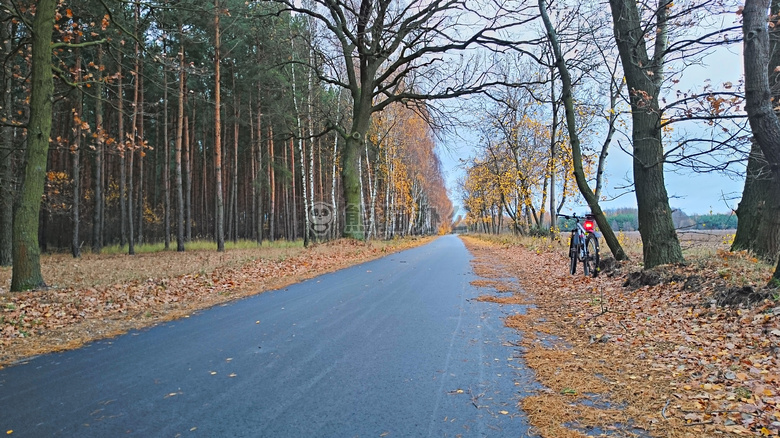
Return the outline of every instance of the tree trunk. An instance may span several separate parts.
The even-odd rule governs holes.
[[[38,0],[36,7],[36,13],[33,21],[32,44],[30,111],[28,126],[28,144],[25,154],[25,169],[21,187],[19,203],[14,212],[13,231],[13,261],[11,291],[21,291],[45,286],[41,271],[38,235],[39,215],[46,174],[46,165],[52,121],[52,107],[54,87],[52,72],[52,37],[56,0]]]
[[[539,6],[542,18],[546,27],[549,40],[555,54],[555,62],[561,77],[562,85],[562,96],[570,143],[572,150],[572,157],[575,179],[580,190],[597,222],[607,244],[616,260],[627,260],[627,256],[610,226],[599,204],[599,200],[588,185],[585,176],[583,167],[579,136],[577,130],[571,77],[560,47],[557,34],[547,13],[545,0],[539,0]],[[550,215],[554,215],[553,210]]]
[[[80,159],[83,117],[82,110],[83,104],[82,99],[83,97],[80,89],[75,94],[75,99],[72,116],[73,116],[75,125],[74,131],[74,137],[71,143],[72,173],[73,185],[73,193],[71,214],[72,224],[72,232],[71,251],[74,258],[80,258],[80,200],[81,196]],[[74,67],[75,71],[74,79],[76,84],[80,84],[82,79],[81,68],[81,59],[80,50],[77,49],[77,53]],[[79,42],[78,36],[75,42]]]
[[[297,240],[297,208],[295,195],[296,191],[295,165],[294,154],[294,141],[291,137],[289,150],[290,156],[288,160],[288,154],[285,148],[285,165],[289,164],[291,172],[291,181],[292,197],[290,197],[290,192],[289,187],[285,184],[285,210],[287,214],[286,222],[287,230],[287,240]],[[291,211],[290,206],[292,206],[292,214]]]
[[[337,131],[334,136],[333,152],[332,157],[331,191],[331,202],[333,222],[331,223],[332,231],[331,236],[334,237],[338,235],[338,229],[339,225],[338,221],[339,217],[338,206],[338,200],[336,196],[337,170],[338,152],[339,154],[338,141],[340,136]],[[340,114],[341,92],[340,88],[337,98],[337,115]]]
[[[225,252],[224,222],[224,208],[222,178],[221,109],[221,83],[220,69],[221,57],[220,48],[221,44],[220,27],[220,10],[219,1],[215,0],[215,17],[214,21],[215,25],[215,43],[214,47],[215,53],[215,141],[215,204],[216,221],[215,226],[217,246],[218,252]]]
[[[342,179],[344,200],[346,205],[344,223],[344,237],[363,240],[364,238],[363,220],[360,172],[359,165],[363,142],[369,126],[370,114],[362,114],[356,109],[352,126],[351,133],[346,139],[342,152]]]
[[[144,187],[144,172],[145,154],[146,145],[144,127],[144,119],[145,115],[144,106],[144,89],[142,67],[139,61],[139,68],[137,77],[138,81],[139,93],[137,110],[138,112],[138,125],[137,129],[138,135],[138,178],[137,201],[138,216],[137,227],[137,238],[136,242],[141,246],[143,243],[143,235],[144,213],[145,204]]]
[[[171,232],[171,207],[170,184],[170,151],[168,121],[168,81],[167,68],[163,65],[163,124],[163,151],[164,151],[162,179],[163,179],[164,205],[164,246],[166,250],[170,248]],[[165,44],[164,40],[164,51],[166,51]]]
[[[0,266],[11,266],[13,262],[12,252],[13,240],[13,211],[15,188],[15,182],[13,177],[14,135],[14,128],[10,126],[1,126],[2,133],[0,139]],[[0,118],[10,121],[14,120],[13,111],[13,75],[11,63],[5,62],[3,68],[3,82],[4,96]],[[0,41],[3,41],[3,50],[4,58],[10,55],[13,49],[11,36],[13,32],[13,23],[9,20],[5,23],[0,24]]]
[[[674,227],[665,184],[663,168],[664,160],[661,128],[660,124],[659,93],[663,79],[664,55],[666,48],[666,12],[672,0],[661,0],[656,15],[656,43],[653,59],[648,57],[643,28],[636,0],[610,0],[614,26],[614,33],[621,59],[628,88],[631,92],[633,159],[633,170],[639,218],[639,229],[643,244],[643,260],[645,269],[664,264],[683,262],[682,252]]]
[[[183,153],[183,157],[184,197],[184,202],[185,242],[190,242],[192,239],[192,156],[191,148],[192,148],[190,133],[191,131],[189,123],[189,118],[185,115],[184,122]],[[186,100],[186,87],[185,89],[185,102]]]
[[[254,195],[256,200],[256,224],[257,228],[256,233],[257,243],[262,245],[264,224],[263,217],[263,192],[262,188],[263,184],[262,145],[262,127],[261,123],[262,117],[262,109],[260,99],[261,91],[259,81],[257,85],[258,89],[256,116],[256,144],[252,146],[255,151],[256,166],[256,170],[253,176],[254,181],[253,186],[256,191]]]
[[[126,154],[130,151],[124,129],[124,103],[123,88],[122,61],[123,57],[121,51],[118,55],[117,87],[118,138],[117,146],[119,150],[119,155],[120,179],[119,183],[120,193],[119,201],[120,209],[120,248],[124,247],[127,241],[127,190],[126,183],[127,179],[126,164]]]
[[[233,224],[233,233],[232,238],[234,243],[237,243],[239,231],[238,198],[238,164],[239,136],[240,100],[236,92],[234,95],[234,100],[233,104],[234,108],[233,141],[233,159],[231,189],[231,213]],[[235,91],[235,74],[233,74],[233,86]]]
[[[760,258],[773,263],[780,249],[780,230],[778,222],[780,218],[780,199],[774,190],[771,172],[757,143],[753,142],[746,172],[746,179],[741,200],[736,211],[739,220],[731,251],[748,250]]]
[[[177,107],[177,128],[175,142],[175,178],[176,198],[177,202],[176,206],[177,220],[177,251],[181,252],[185,251],[184,220],[184,205],[182,175],[182,151],[183,135],[185,119],[184,114],[185,110],[184,105],[184,82],[185,78],[184,71],[185,67],[184,62],[184,47],[182,45],[178,54],[179,64]],[[179,28],[179,32],[182,33],[182,26],[180,21]]]
[[[753,134],[771,170],[774,187],[773,194],[780,193],[780,120],[774,111],[773,106],[771,89],[769,83],[769,45],[768,18],[769,0],[746,0],[743,12],[743,52],[745,75],[745,107]],[[780,258],[770,283],[774,286],[780,286]]]
[[[103,207],[104,203],[103,186],[103,151],[105,140],[105,134],[103,126],[103,101],[104,87],[102,79],[102,70],[99,70],[97,74],[95,110],[96,115],[95,130],[97,136],[95,144],[94,159],[94,174],[93,178],[94,204],[92,231],[92,252],[95,254],[100,254],[103,244],[103,230],[102,226],[103,222]],[[103,66],[103,47],[97,47],[98,66]]]
[[[780,199],[774,189],[771,170],[762,152],[759,144],[753,140],[747,166],[743,195],[736,212],[739,218],[735,238],[731,248],[732,251],[745,250],[751,251],[758,257],[770,262],[774,261],[780,248]],[[768,78],[774,103],[780,96],[780,81],[776,69],[780,64],[780,42],[774,33],[770,33],[769,40]],[[771,0],[771,14],[777,14],[780,10],[780,2],[776,0]],[[775,106],[775,114],[779,113]]]
[[[269,220],[269,241],[275,241],[275,215],[276,211],[275,200],[276,189],[275,182],[275,172],[274,149],[273,133],[272,126],[269,124],[268,130],[269,134],[268,144],[269,154],[268,170],[269,176]]]

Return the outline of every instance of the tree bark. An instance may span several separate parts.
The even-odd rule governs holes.
[[[176,220],[177,224],[177,251],[181,252],[185,251],[184,221],[184,204],[182,174],[182,151],[183,135],[185,119],[184,114],[185,110],[184,105],[184,82],[185,78],[184,71],[184,48],[182,44],[178,53],[179,65],[177,106],[177,127],[175,143],[175,182],[177,206],[177,216]],[[180,21],[179,28],[180,35],[182,32],[182,26]]]
[[[769,0],[746,0],[743,12],[743,52],[745,76],[745,108],[754,137],[761,149],[772,173],[773,193],[780,193],[780,121],[774,111],[773,107],[768,68],[769,62],[769,43],[768,18]],[[770,282],[774,286],[780,286],[780,259]]]
[[[239,123],[240,115],[240,100],[236,92],[234,93],[233,110],[234,119],[233,128],[233,154],[231,190],[231,213],[233,225],[232,226],[233,233],[231,237],[234,243],[237,243],[239,231],[238,198],[238,167],[239,135],[240,127]],[[234,91],[235,89],[235,71],[232,75]]]
[[[144,122],[145,113],[144,108],[144,96],[143,67],[139,62],[139,66],[137,78],[139,90],[137,110],[138,112],[137,124],[138,140],[138,173],[137,204],[137,244],[143,245],[143,233],[145,202],[144,189],[145,191],[144,165],[147,146],[145,139]]]
[[[166,250],[170,248],[171,232],[171,212],[170,179],[170,151],[168,121],[168,81],[167,68],[163,64],[163,124],[163,150],[164,152],[162,177],[163,181],[164,202],[164,246]],[[164,51],[168,50],[166,49],[164,40]]]
[[[746,172],[746,178],[742,196],[736,212],[739,220],[734,240],[731,247],[731,251],[738,251],[745,250],[750,251],[757,257],[773,263],[780,249],[780,198],[776,195],[770,170],[757,143],[753,142]]]
[[[215,28],[215,57],[214,61],[215,65],[215,171],[215,209],[216,217],[215,230],[218,252],[225,252],[224,221],[224,209],[222,176],[221,111],[221,80],[220,69],[221,57],[220,12],[219,0],[214,0],[215,12],[215,16],[214,20]]]
[[[184,121],[183,154],[184,199],[185,242],[190,242],[192,239],[192,161],[190,129],[189,120],[188,116],[185,116]],[[185,80],[185,108],[186,106],[186,78]],[[194,129],[194,125],[191,127]]]
[[[71,214],[72,224],[72,232],[71,251],[74,258],[80,258],[80,209],[81,187],[80,169],[81,167],[80,156],[81,148],[83,115],[82,112],[83,102],[80,88],[75,94],[75,100],[72,115],[75,123],[74,136],[71,145],[72,171],[73,193]],[[74,79],[76,84],[80,84],[82,79],[81,68],[81,59],[80,50],[77,49],[77,53],[74,67],[75,71]],[[78,37],[75,42],[79,42]]]
[[[683,262],[682,252],[673,223],[664,181],[664,161],[661,126],[661,116],[658,99],[663,78],[664,54],[666,47],[666,14],[672,0],[661,0],[656,16],[656,42],[653,58],[648,57],[645,39],[645,34],[636,0],[610,0],[615,36],[627,84],[631,97],[634,184],[638,207],[639,229],[643,244],[643,259],[645,269],[659,265]]]
[[[276,208],[275,202],[276,198],[275,171],[274,148],[273,131],[270,123],[268,128],[269,136],[268,140],[269,158],[268,164],[269,184],[269,240],[273,242],[275,240]]]
[[[117,88],[118,139],[117,146],[119,150],[119,156],[120,178],[119,184],[120,192],[119,202],[120,208],[120,248],[124,247],[127,241],[127,190],[126,183],[127,179],[126,162],[126,155],[129,150],[128,143],[126,140],[126,134],[124,130],[124,106],[122,64],[123,57],[121,51],[118,55]]]
[[[103,207],[104,203],[103,186],[103,152],[105,140],[105,134],[103,124],[103,101],[104,87],[102,75],[102,70],[99,69],[97,75],[96,93],[97,97],[95,104],[95,128],[96,136],[94,155],[94,174],[93,178],[94,206],[92,230],[92,252],[95,254],[100,254],[103,244]],[[97,47],[97,56],[98,64],[102,69],[103,61],[103,47]]]
[[[28,144],[25,155],[25,167],[19,203],[14,212],[13,231],[13,261],[11,291],[21,291],[45,286],[41,271],[38,235],[39,215],[46,174],[46,166],[52,122],[52,107],[54,87],[52,72],[52,45],[51,36],[53,31],[56,0],[38,0],[36,7],[36,13],[33,21],[31,75],[30,116],[28,124]]]
[[[12,252],[13,240],[13,211],[15,188],[15,182],[13,176],[14,138],[14,128],[10,126],[3,126],[0,141],[0,266],[11,266],[13,262]],[[2,112],[0,117],[10,122],[14,120],[13,111],[13,75],[11,63],[6,61],[3,67],[2,76],[4,95]],[[13,32],[13,21],[9,20],[5,23],[0,24],[0,41],[3,41],[3,57],[10,56],[13,49],[11,36]]]
[[[731,248],[732,251],[747,250],[766,261],[773,262],[780,248],[780,199],[774,189],[772,178],[772,173],[758,143],[753,140],[747,166],[745,183],[742,197],[736,212],[739,219],[735,238]],[[769,32],[769,43],[768,78],[774,102],[780,97],[780,76],[775,70],[780,64],[780,40],[775,33]],[[771,0],[771,14],[777,14],[780,10],[780,0]],[[775,106],[775,114],[779,113]]]
[[[256,171],[253,177],[254,182],[253,185],[256,191],[254,195],[256,200],[256,214],[257,220],[256,224],[257,228],[256,233],[257,243],[262,245],[264,224],[263,215],[263,179],[262,142],[262,108],[260,100],[261,90],[259,81],[258,83],[257,105],[256,112],[256,144],[252,147],[256,150],[255,154],[256,160]]]

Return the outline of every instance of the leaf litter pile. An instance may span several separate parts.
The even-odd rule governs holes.
[[[43,275],[50,287],[45,290],[16,293],[9,293],[11,268],[0,268],[0,367],[34,355],[75,348],[88,342],[190,315],[196,311],[268,290],[282,288],[305,279],[380,257],[392,252],[425,243],[426,238],[367,244],[344,240],[315,245],[309,248],[271,248],[233,249],[220,253],[213,251],[162,252],[134,255],[101,255],[85,254],[78,260],[64,254],[47,255],[42,258]]]
[[[565,247],[534,249],[508,243],[466,237],[462,238],[472,253],[475,273],[483,278],[474,284],[494,289],[479,299],[507,305],[518,304],[531,305],[525,313],[516,312],[505,319],[505,324],[522,332],[521,354],[545,389],[520,401],[520,408],[526,412],[537,433],[545,437],[620,436],[695,437],[780,436],[780,302],[775,291],[759,290],[771,275],[771,267],[757,268],[755,260],[744,254],[719,251],[716,255],[680,266],[665,266],[646,272],[628,264],[593,278],[569,273]],[[501,278],[518,279],[520,287],[509,284]],[[748,284],[755,275],[759,281],[752,286]]]

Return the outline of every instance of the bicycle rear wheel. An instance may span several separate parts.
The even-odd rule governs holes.
[[[578,261],[578,246],[575,242],[575,237],[573,234],[570,239],[569,258],[570,256],[570,274],[574,275],[576,273],[576,269]]]
[[[599,270],[599,245],[597,237],[595,235],[591,234],[586,237],[585,246],[584,271],[584,275],[588,276],[597,277]]]

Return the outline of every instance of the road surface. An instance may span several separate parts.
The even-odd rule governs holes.
[[[76,436],[81,437],[151,436],[256,437],[369,437],[526,436],[527,420],[516,406],[520,396],[534,385],[530,372],[518,357],[518,334],[503,326],[501,318],[514,309],[472,300],[487,291],[469,285],[475,278],[469,263],[471,256],[457,236],[444,236],[429,244],[291,286],[200,312],[190,317],[92,344],[78,350],[38,357],[0,371],[0,435],[13,430],[12,437]]]

